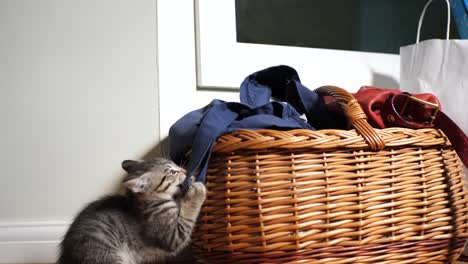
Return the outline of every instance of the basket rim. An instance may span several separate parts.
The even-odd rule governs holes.
[[[249,129],[240,129],[225,134],[219,137],[216,141],[213,148],[213,153],[227,153],[239,150],[256,150],[258,151],[268,149],[288,149],[292,150],[296,149],[327,150],[335,149],[364,150],[370,150],[370,147],[362,135],[358,134],[355,129],[346,130],[336,129],[325,129],[319,130],[299,129],[287,130],[261,129],[257,130]],[[381,129],[373,128],[378,135],[384,140],[386,147],[382,150],[398,147],[431,147],[435,146],[444,147],[448,147],[452,145],[444,133],[439,129],[431,128],[417,129],[413,129],[397,127]]]

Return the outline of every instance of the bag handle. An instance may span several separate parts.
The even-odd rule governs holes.
[[[367,117],[360,105],[358,101],[354,97],[354,96],[345,90],[339,87],[333,86],[323,86],[313,90],[317,93],[323,96],[331,96],[338,102],[346,116],[358,133],[362,135],[372,150],[381,150],[386,146],[384,141],[371,126],[367,121]]]
[[[434,0],[429,0],[425,5],[423,9],[419,19],[418,26],[417,34],[416,43],[419,43],[420,37],[420,32],[424,18],[427,8],[432,2]],[[445,0],[445,1],[447,5],[447,24],[446,37],[447,41],[449,39],[450,29],[451,13],[450,8],[450,4],[449,0]]]

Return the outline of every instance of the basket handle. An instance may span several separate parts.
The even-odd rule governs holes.
[[[339,87],[333,86],[323,86],[316,89],[315,88],[315,92],[323,96],[332,96],[339,104],[346,116],[358,133],[362,135],[372,150],[381,150],[386,146],[384,141],[371,126],[367,121],[367,117],[361,107],[359,103],[354,97],[354,96],[345,90]]]

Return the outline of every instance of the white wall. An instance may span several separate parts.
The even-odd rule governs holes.
[[[154,0],[143,1],[119,0],[40,0],[0,0],[0,7],[0,143],[0,254],[2,243],[8,242],[7,227],[41,221],[64,223],[72,218],[84,204],[103,194],[116,190],[122,174],[120,164],[123,159],[141,157],[155,147],[159,140],[156,28],[156,4]]]

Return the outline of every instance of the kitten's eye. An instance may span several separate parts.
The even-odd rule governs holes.
[[[170,175],[175,175],[179,172],[175,170],[171,170],[170,173]]]

